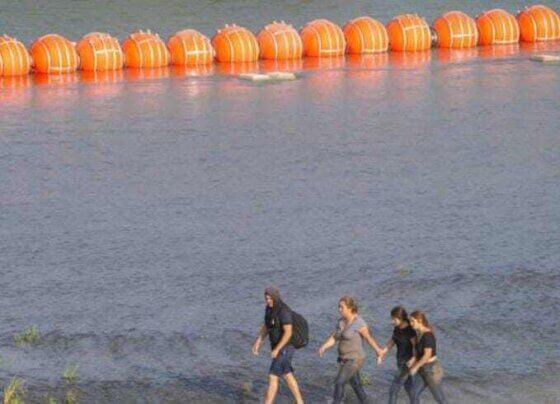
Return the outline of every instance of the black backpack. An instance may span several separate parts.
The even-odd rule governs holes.
[[[308,344],[309,340],[309,329],[308,324],[305,318],[298,313],[292,311],[292,330],[291,344],[297,349],[303,348]]]

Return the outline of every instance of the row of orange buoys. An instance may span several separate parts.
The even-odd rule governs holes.
[[[314,20],[304,25],[299,32],[290,25],[283,22],[274,22],[265,26],[256,36],[246,28],[235,25],[227,25],[216,32],[212,40],[197,31],[189,29],[174,33],[166,44],[157,34],[141,31],[130,34],[121,44],[117,39],[105,33],[91,33],[86,35],[76,44],[57,34],[50,34],[40,37],[32,43],[28,52],[21,42],[5,35],[0,37],[0,76],[6,76],[27,74],[31,69],[39,73],[56,74],[73,72],[77,70],[96,71],[118,70],[124,67],[143,68],[154,68],[172,65],[194,66],[212,63],[214,59],[220,62],[253,62],[259,59],[280,60],[298,59],[304,57],[335,57],[347,54],[364,54],[382,52],[389,50],[410,52],[430,49],[434,45],[443,48],[463,49],[481,45],[509,44],[521,41],[531,42],[555,40],[560,39],[560,17],[557,12],[543,5],[535,5],[521,11],[516,18],[505,10],[495,9],[481,13],[474,19],[460,11],[447,12],[435,19],[430,27],[423,18],[415,14],[398,15],[385,25],[367,15],[348,21],[343,28],[326,19]]]

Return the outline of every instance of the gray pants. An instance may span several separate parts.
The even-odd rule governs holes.
[[[401,363],[398,363],[398,369],[393,379],[392,383],[390,387],[388,404],[397,404],[398,393],[404,385],[404,387],[409,397],[410,402],[413,402],[412,392],[413,388],[413,377],[409,375],[409,370],[405,362]]]
[[[425,365],[420,368],[414,379],[412,403],[415,404],[420,404],[420,396],[427,386],[438,404],[446,404],[447,402],[441,388],[441,380],[443,373],[441,366],[437,360],[436,361]]]
[[[357,396],[360,403],[366,403],[367,397],[362,385],[359,371],[364,363],[364,358],[359,359],[352,359],[341,361],[338,374],[335,380],[335,387],[334,391],[333,404],[338,404],[342,402],[344,398],[344,387],[349,382]]]

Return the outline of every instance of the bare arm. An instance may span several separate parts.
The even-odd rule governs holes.
[[[410,369],[410,373],[413,375],[417,373],[417,371],[429,361],[432,356],[433,349],[431,348],[426,348],[425,347],[423,356],[418,360],[414,363]]]
[[[275,358],[283,347],[287,344],[288,344],[291,338],[293,329],[292,324],[285,324],[287,325],[283,325],[283,333],[282,337],[271,353],[271,357]]]
[[[382,352],[381,348],[375,339],[370,333],[368,327],[364,326],[365,327],[361,327],[358,331],[360,334],[372,348],[376,353],[377,356],[380,356]]]
[[[387,342],[385,346],[381,350],[378,360],[379,363],[384,360],[385,357],[390,351],[393,347],[395,344],[391,337]]]
[[[252,347],[252,351],[254,355],[258,355],[262,341],[266,336],[268,332],[266,325],[263,324],[260,329],[258,334],[254,342]]]
[[[329,349],[335,345],[336,341],[335,337],[335,333],[334,332],[329,335],[321,346],[318,351],[319,355],[322,357],[325,352]]]

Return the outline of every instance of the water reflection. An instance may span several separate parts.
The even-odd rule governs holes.
[[[389,52],[389,62],[392,67],[399,69],[417,69],[425,67],[430,63],[432,53],[430,49],[425,51],[409,52]]]
[[[457,49],[439,48],[433,52],[435,59],[439,62],[443,64],[449,64],[462,63],[470,61],[478,57],[478,50],[475,46],[475,48],[461,49]]]
[[[252,73],[259,73],[259,66],[258,62],[246,62],[244,63],[217,63],[215,66],[215,70],[216,74],[221,75],[236,75]]]
[[[4,77],[0,77],[0,105],[3,107],[12,106],[16,106],[20,107],[26,105],[29,101],[31,97],[31,93],[30,89],[31,83],[31,79],[29,75],[22,75],[24,76]]]
[[[518,43],[514,44],[492,45],[478,47],[478,56],[482,59],[497,59],[508,58],[513,57],[519,54],[520,47]]]
[[[215,74],[215,68],[214,64],[203,64],[205,65],[191,66],[170,66],[170,76],[174,78],[189,77],[201,77],[210,76]]]
[[[280,71],[289,72],[297,72],[303,70],[303,59],[294,59],[290,60],[261,60],[259,63],[261,71],[264,72]]]

